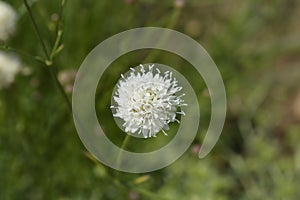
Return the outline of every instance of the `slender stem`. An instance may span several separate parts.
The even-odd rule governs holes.
[[[31,20],[34,27],[34,29],[37,35],[43,50],[46,57],[45,63],[48,67],[49,66],[53,65],[53,55],[50,56],[50,55],[47,50],[46,46],[43,40],[36,22],[33,15],[30,7],[27,1],[28,0],[24,0],[24,3],[27,10],[29,14]],[[72,105],[70,100],[63,87],[59,81],[57,77],[56,71],[56,67],[54,66],[53,66],[49,68],[51,75],[54,80],[54,81],[60,92],[66,101],[71,112],[72,114]],[[56,41],[57,44],[54,45],[54,47],[58,46],[58,43],[61,38],[61,33],[58,33],[58,37]],[[62,7],[64,4],[65,3],[62,3]],[[62,2],[64,2],[63,0]]]
[[[43,40],[39,30],[36,22],[34,18],[30,7],[27,1],[28,0],[23,0],[26,8],[28,12],[31,19],[32,23],[34,27],[34,29],[37,35],[39,40],[44,52],[47,59],[48,60],[50,60],[50,57],[45,44]]]
[[[23,51],[15,49],[15,48],[8,46],[4,44],[5,45],[1,45],[0,48],[0,49],[8,52],[12,52],[16,53],[21,56],[30,58],[31,59],[44,64],[45,63],[43,59],[44,58],[36,57],[38,56],[33,56]]]
[[[62,27],[62,18],[64,9],[65,1],[66,0],[61,0],[61,3],[59,11],[58,18],[56,25],[56,39],[54,44],[52,48],[52,50],[50,54],[50,59],[53,60],[53,59],[59,51],[60,52],[63,47],[63,45],[60,45],[60,44],[62,37],[63,32]]]
[[[131,136],[128,134],[127,134],[122,144],[121,149],[119,152],[116,162],[118,167],[120,166],[121,162],[122,153],[123,151],[126,147],[129,141]]]
[[[54,79],[55,83],[57,86],[60,92],[63,96],[67,103],[68,107],[72,114],[72,104],[70,100],[63,87],[59,81],[56,74],[56,70],[54,66],[52,66],[51,68],[50,66],[50,70],[49,68],[52,78]]]
[[[59,47],[61,40],[63,31],[62,30],[58,30],[55,42],[53,46],[53,48],[50,55],[50,60],[53,60],[58,48],[59,48]]]
[[[58,32],[61,28],[62,24],[62,20],[64,9],[64,5],[65,7],[66,0],[61,0],[60,8],[58,13],[59,13],[58,15],[58,19],[56,25],[56,31],[58,34]]]
[[[170,20],[167,25],[166,28],[167,28],[171,29],[175,27],[176,24],[181,12],[181,8],[177,8],[175,7],[172,14],[170,18]]]
[[[181,9],[179,8],[174,8],[173,12],[172,13],[169,21],[166,26],[166,28],[171,29],[173,29],[176,24],[178,18],[179,18],[181,11]],[[154,60],[157,56],[159,53],[159,51],[152,51],[144,60],[145,63],[154,62]],[[157,43],[157,45],[159,45],[163,43],[167,38],[168,37],[168,33],[166,33],[162,35]]]
[[[166,26],[171,29],[172,28],[176,25],[177,20],[180,15],[180,13],[181,9],[176,8],[175,7],[170,19],[170,20]],[[122,144],[121,149],[118,155],[116,162],[118,167],[119,167],[121,163],[121,159],[123,150],[129,142],[130,136],[131,135],[127,134]],[[156,56],[157,56],[157,52],[155,51],[151,53],[150,53],[146,59],[145,58],[145,62],[149,61],[153,61]],[[166,34],[164,34],[158,42],[158,44],[161,44],[165,40],[168,35]]]

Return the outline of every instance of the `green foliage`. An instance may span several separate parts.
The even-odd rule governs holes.
[[[299,95],[300,65],[300,33],[299,24],[300,2],[295,0],[259,1],[255,0],[245,1],[232,0],[228,1],[186,1],[183,8],[177,8],[171,0],[165,1],[143,0],[138,1],[80,0],[67,1],[62,11],[62,22],[59,18],[61,0],[33,0],[29,3],[47,50],[58,53],[47,60],[36,36],[31,21],[22,1],[16,0],[7,1],[18,11],[19,16],[16,34],[6,43],[0,45],[7,50],[6,46],[13,48],[30,70],[30,74],[19,74],[15,81],[9,88],[0,90],[0,199],[57,199],[61,200],[74,199],[192,199],[299,199],[300,171],[300,125],[300,100]],[[115,171],[102,165],[87,152],[76,133],[71,115],[66,103],[50,75],[53,68],[59,72],[70,69],[78,69],[85,56],[100,42],[113,35],[125,30],[143,26],[157,26],[171,28],[182,32],[192,37],[204,46],[216,63],[222,74],[227,92],[228,110],[226,122],[223,133],[213,152],[206,159],[198,160],[193,146],[178,160],[170,166],[158,171],[146,174],[129,174]],[[96,98],[97,114],[104,113],[110,115],[108,107],[112,90],[121,73],[130,67],[140,64],[150,54],[154,55],[155,61],[169,65],[186,75],[197,93],[201,110],[201,122],[199,132],[194,142],[196,146],[202,141],[210,118],[210,103],[205,84],[201,78],[195,74],[186,74],[184,67],[189,65],[186,61],[166,52],[146,50],[123,56],[114,62],[99,85]],[[156,149],[168,143],[173,137],[161,137],[141,142],[137,139],[130,142],[129,149],[138,152]],[[103,118],[99,115],[99,121],[112,134],[108,137],[120,147],[125,137],[113,123],[109,123],[112,117]],[[58,30],[63,30],[61,41],[57,38]]]

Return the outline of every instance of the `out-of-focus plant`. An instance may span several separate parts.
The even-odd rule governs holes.
[[[171,0],[165,1],[143,0],[105,1],[79,0],[65,2],[58,0],[48,1],[38,0],[25,1],[11,0],[7,1],[15,11],[17,17],[2,21],[2,17],[7,11],[0,12],[0,31],[5,30],[5,38],[0,42],[4,57],[0,58],[0,84],[5,85],[0,91],[0,199],[180,199],[299,199],[300,195],[297,189],[300,180],[299,119],[299,23],[300,3],[295,0],[270,2],[266,1],[197,1]],[[159,171],[145,174],[129,174],[115,171],[104,166],[85,150],[78,138],[69,113],[62,99],[57,93],[57,86],[68,103],[76,69],[90,50],[101,41],[112,35],[125,30],[143,26],[157,26],[171,28],[185,33],[201,43],[213,57],[223,76],[228,99],[228,116],[223,134],[212,154],[204,160],[198,160],[196,155],[200,145],[196,145],[173,165]],[[147,62],[160,61],[177,67],[189,65],[183,61],[165,52],[148,50],[144,55],[131,54],[118,65],[135,66],[143,61]],[[195,74],[191,74],[189,81],[195,85],[201,109],[201,125],[195,143],[200,144],[210,115],[209,96],[204,85]],[[121,73],[121,67],[114,67],[105,78],[110,81]],[[136,149],[149,147],[144,143],[132,143]],[[99,93],[97,97],[110,98],[110,94],[105,91]],[[19,66],[8,72],[9,63]],[[105,109],[103,104],[97,102],[97,109]],[[26,72],[24,77],[25,66],[30,66],[30,73]],[[122,139],[118,144],[122,146]],[[133,148],[131,144],[126,148]]]

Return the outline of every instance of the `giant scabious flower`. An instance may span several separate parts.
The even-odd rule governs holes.
[[[176,114],[186,115],[180,108],[187,105],[182,98],[183,94],[178,96],[177,93],[182,90],[182,87],[178,86],[178,81],[173,76],[172,72],[168,71],[161,73],[159,69],[154,67],[154,65],[149,65],[148,69],[145,69],[143,65],[140,65],[140,69],[131,69],[130,75],[128,77],[120,76],[122,77],[119,81],[113,97],[116,105],[111,106],[114,111],[114,117],[120,118],[124,121],[123,126],[125,128],[125,132],[129,132],[133,134],[141,134],[146,138],[151,137],[155,137],[158,132],[161,131],[166,135],[167,135],[165,131],[169,129],[169,122],[180,122],[176,118]]]

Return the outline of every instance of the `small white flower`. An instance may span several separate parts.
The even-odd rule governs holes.
[[[19,59],[15,56],[7,53],[1,52],[0,53],[0,89],[8,87],[15,79],[15,75],[19,72],[21,68],[21,64]]]
[[[0,1],[0,41],[6,41],[14,32],[16,28],[17,15],[13,8],[8,4],[2,1]]]
[[[179,119],[176,119],[176,114],[186,115],[183,111],[178,112],[177,109],[186,105],[181,97],[185,95],[183,94],[179,96],[175,95],[183,88],[178,86],[178,81],[173,77],[172,72],[167,71],[162,74],[157,68],[153,69],[154,65],[150,65],[147,70],[141,64],[139,70],[131,69],[130,75],[126,78],[122,75],[113,98],[116,104],[116,105],[110,107],[115,110],[114,118],[115,116],[124,120],[123,126],[126,132],[129,132],[133,134],[142,134],[145,138],[150,137],[155,137],[158,132],[161,131],[166,135],[167,135],[165,131],[169,129],[168,123],[175,121],[179,123]]]

